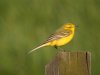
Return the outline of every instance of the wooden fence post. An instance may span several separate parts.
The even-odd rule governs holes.
[[[45,75],[91,75],[91,62],[90,64],[91,60],[91,56],[90,52],[59,52],[52,61],[45,66]]]

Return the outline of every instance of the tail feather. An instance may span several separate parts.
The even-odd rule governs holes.
[[[38,49],[48,45],[49,44],[43,44],[35,48],[28,52],[28,54],[29,54]]]

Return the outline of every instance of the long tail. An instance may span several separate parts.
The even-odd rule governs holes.
[[[35,48],[28,52],[28,54],[29,54],[36,50],[40,48],[48,45],[47,43],[45,44],[43,44]]]

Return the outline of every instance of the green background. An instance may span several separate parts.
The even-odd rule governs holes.
[[[52,33],[58,28],[62,25],[68,22],[74,23],[74,24],[78,25],[74,38],[68,45],[63,46],[64,49],[66,49],[66,51],[90,51],[92,54],[92,75],[100,75],[100,50],[100,24],[100,0],[0,0],[0,75],[44,75],[45,73],[45,65],[51,61],[54,57],[58,51],[55,48],[51,47],[45,47],[38,50],[29,55],[27,55],[28,50],[29,51],[40,44],[42,42]]]

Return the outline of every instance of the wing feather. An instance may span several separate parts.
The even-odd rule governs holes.
[[[65,37],[69,36],[72,32],[71,30],[65,30],[67,31],[63,30],[65,31],[56,32],[49,37],[45,42],[45,43],[50,42],[54,40],[57,40],[63,37]]]

